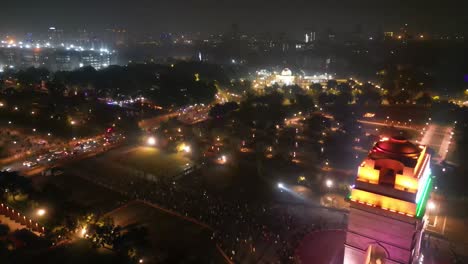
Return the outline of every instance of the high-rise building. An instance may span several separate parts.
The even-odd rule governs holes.
[[[55,45],[60,45],[63,40],[63,30],[59,29],[55,27],[50,27],[48,30],[47,40],[50,44]]]
[[[424,220],[425,208],[432,186],[432,180],[430,166],[430,157],[426,146],[415,145],[400,136],[388,139],[383,139],[375,144],[367,157],[359,167],[356,181],[351,191],[350,198],[350,210],[346,235],[344,260],[344,264],[384,263],[388,264],[417,263],[421,257],[420,248],[424,230]]]
[[[316,32],[309,32],[305,34],[305,43],[309,43],[317,41],[316,40]]]

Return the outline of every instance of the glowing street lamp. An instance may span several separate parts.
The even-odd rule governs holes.
[[[45,209],[39,209],[36,211],[36,215],[40,217],[44,216],[46,213]]]
[[[73,120],[71,120],[70,123],[71,125],[75,125],[77,123]]]
[[[285,188],[284,184],[280,182],[280,183],[277,184],[277,187],[280,189],[284,189]]]
[[[191,152],[191,148],[190,145],[185,144],[187,143],[184,143],[180,144],[177,148],[178,151],[187,153]]]
[[[327,179],[325,183],[326,187],[329,188],[333,187],[333,181],[329,179]]]
[[[436,209],[436,205],[433,201],[429,201],[427,205],[428,210],[432,210],[431,211],[435,209]]]
[[[155,137],[149,137],[147,140],[147,144],[151,146],[154,146],[156,144],[156,140]]]
[[[191,147],[189,145],[185,145],[183,148],[183,150],[187,153],[191,152]]]
[[[84,237],[87,233],[87,228],[85,227],[83,227],[80,232],[81,236]]]

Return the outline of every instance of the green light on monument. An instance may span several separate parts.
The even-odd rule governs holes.
[[[422,217],[424,214],[427,203],[428,200],[430,196],[430,192],[432,188],[432,181],[433,181],[432,177],[429,177],[424,187],[424,190],[419,200],[418,202],[417,200],[416,217],[418,218]]]

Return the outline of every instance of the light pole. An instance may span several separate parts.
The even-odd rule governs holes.
[[[36,215],[40,217],[44,216],[46,214],[46,210],[41,208],[42,209],[38,209],[36,212]]]
[[[156,144],[156,140],[155,137],[149,137],[147,140],[147,144],[150,146],[154,146]]]
[[[329,179],[328,178],[325,182],[326,187],[328,188],[332,188],[333,186],[333,181]]]

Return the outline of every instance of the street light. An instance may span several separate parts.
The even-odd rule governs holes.
[[[183,148],[183,150],[187,153],[191,152],[191,147],[189,145],[185,145]]]
[[[429,201],[427,205],[428,210],[432,210],[431,211],[435,209],[436,208],[436,204],[432,201]]]
[[[71,120],[70,123],[71,125],[75,125],[77,123],[73,120]]]
[[[86,227],[83,227],[80,232],[82,237],[84,237],[86,235],[87,231]]]
[[[284,189],[285,188],[284,184],[280,182],[280,183],[277,184],[277,187],[280,189]]]
[[[327,188],[331,188],[333,185],[333,181],[329,179],[327,179],[325,183],[325,184]]]
[[[151,146],[154,146],[156,144],[156,140],[155,137],[149,137],[147,140],[147,144]]]
[[[37,215],[41,217],[42,216],[44,216],[46,212],[45,209],[38,209],[36,213]]]

